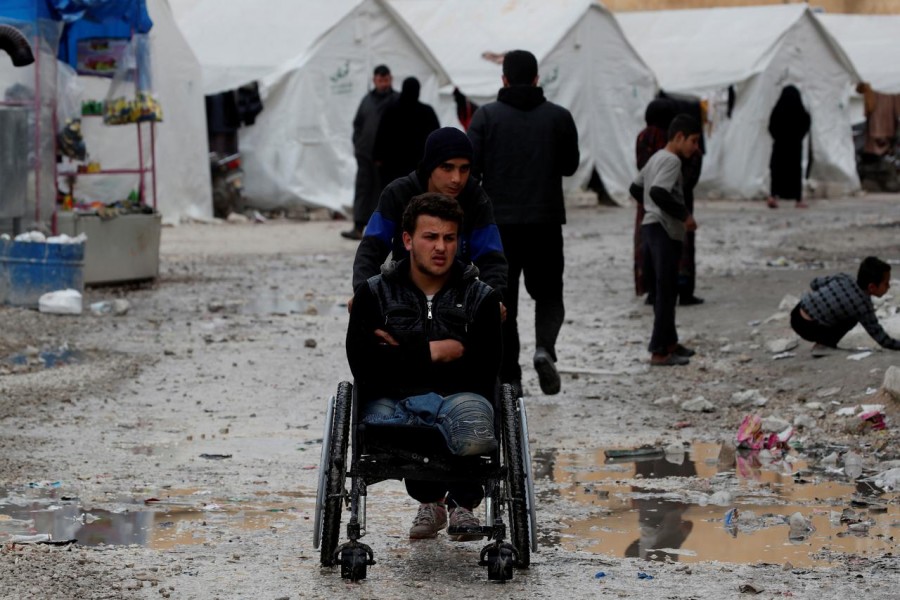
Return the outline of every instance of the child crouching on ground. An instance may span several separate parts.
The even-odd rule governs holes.
[[[846,273],[814,278],[810,285],[811,291],[805,293],[791,314],[791,327],[801,338],[813,342],[812,355],[818,357],[830,354],[837,347],[837,343],[859,322],[871,336],[882,347],[893,350],[900,350],[900,342],[887,334],[877,319],[871,297],[882,297],[890,287],[891,266],[875,257],[871,256],[864,259],[859,268],[856,280]]]

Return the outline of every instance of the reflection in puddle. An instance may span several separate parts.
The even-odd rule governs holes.
[[[608,464],[602,450],[591,453],[555,453],[536,456],[535,476],[551,478],[558,486],[559,495],[594,508],[586,519],[566,523],[569,528],[561,530],[559,542],[569,549],[649,559],[691,562],[713,560],[738,563],[762,561],[807,566],[826,564],[829,555],[847,553],[862,555],[892,552],[900,518],[896,494],[866,498],[877,506],[861,500],[853,511],[869,526],[852,526],[840,515],[859,494],[872,491],[864,484],[827,480],[822,472],[809,469],[803,460],[762,465],[754,455],[740,457],[736,469],[718,473],[716,462],[720,447],[716,444],[695,444],[688,452],[652,457],[634,462]],[[798,510],[815,528],[804,540],[790,540],[788,518]],[[733,527],[725,527],[725,514],[730,508],[738,508],[738,519]]]
[[[38,497],[13,495],[0,490],[0,544],[17,536],[33,536],[39,534],[50,534],[53,541],[74,540],[84,546],[136,544],[162,550],[181,545],[192,545],[206,542],[224,527],[249,532],[282,527],[286,518],[294,519],[296,510],[287,504],[217,501],[206,495],[199,496],[191,491],[176,495],[172,490],[165,497],[142,503],[131,502],[114,511],[86,508],[75,498],[67,497],[55,489]]]

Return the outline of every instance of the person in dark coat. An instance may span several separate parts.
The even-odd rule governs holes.
[[[639,172],[644,167],[652,155],[666,146],[668,139],[668,127],[675,115],[675,111],[671,102],[665,98],[655,98],[647,107],[645,114],[646,127],[639,133],[636,142],[636,164]],[[634,274],[635,292],[638,297],[647,293],[652,286],[652,275],[648,275],[649,267],[646,263],[642,250],[641,227],[645,214],[644,202],[638,201],[636,214],[635,229],[633,237],[634,245]],[[648,297],[648,304],[653,304],[652,299]]]
[[[770,163],[771,191],[767,203],[770,208],[777,208],[779,199],[795,199],[797,208],[806,208],[807,204],[802,201],[802,143],[805,136],[809,133],[811,121],[809,113],[804,108],[800,92],[794,85],[788,85],[783,88],[781,95],[770,115],[768,130],[774,141]]]
[[[399,95],[392,87],[392,76],[387,66],[379,65],[373,70],[373,89],[364,96],[359,106],[353,122],[353,147],[358,169],[356,177],[353,214],[354,226],[351,230],[341,232],[342,237],[355,240],[362,239],[363,230],[377,204],[379,196],[383,187],[373,157],[374,144],[380,120],[386,108]]]
[[[696,98],[669,94],[663,91],[649,104],[645,116],[648,126],[639,134],[636,146],[636,155],[638,170],[642,169],[651,156],[666,144],[666,133],[669,125],[676,114],[687,114],[702,124],[704,120],[700,102]],[[695,295],[696,277],[696,231],[689,231],[684,238],[678,274],[678,303],[683,306],[701,304],[705,301]],[[647,293],[647,305],[653,305],[655,301],[653,290],[654,275],[651,266],[642,254],[641,225],[645,212],[642,204],[638,203],[637,217],[634,237],[635,257],[634,265],[636,295]],[[699,181],[705,149],[704,139],[701,131],[698,151],[691,156],[682,159],[682,182],[685,205],[690,213],[694,215],[694,189]]]
[[[464,212],[463,226],[459,236],[459,258],[465,263],[472,263],[478,267],[482,280],[503,295],[507,286],[508,267],[489,197],[475,179],[469,176],[473,152],[471,143],[466,135],[457,128],[445,127],[432,132],[427,138],[420,163],[414,171],[389,183],[381,194],[378,205],[365,229],[365,233],[358,247],[353,266],[352,284],[354,292],[371,277],[378,274],[389,254],[395,262],[408,254],[402,242],[401,220],[404,211],[412,198],[426,192],[437,192],[449,195],[457,200]]]
[[[699,99],[691,96],[684,96],[660,92],[661,97],[667,98],[673,103],[675,114],[687,114],[701,124],[701,128],[698,151],[688,157],[682,158],[683,189],[685,205],[690,213],[695,216],[694,203],[694,189],[699,182],[705,150],[705,141],[702,128],[705,118]],[[678,274],[678,293],[679,305],[686,306],[701,304],[705,301],[695,295],[696,267],[695,263],[696,243],[696,231],[690,231],[685,234]]]
[[[495,216],[509,267],[506,295],[507,318],[504,324],[504,356],[500,381],[512,384],[521,392],[521,369],[518,362],[520,346],[517,324],[519,280],[524,273],[525,288],[535,302],[535,328],[536,346],[533,362],[543,392],[548,395],[559,393],[561,382],[556,366],[556,342],[564,320],[563,282],[564,262],[562,226],[566,221],[562,177],[574,174],[580,162],[577,128],[571,113],[566,109],[547,100],[538,84],[538,65],[534,54],[523,50],[514,50],[504,56],[502,71],[503,88],[498,92],[498,99],[479,108],[472,118],[468,131],[474,149],[473,174],[482,177],[482,185],[493,203]]]
[[[388,105],[380,120],[375,140],[373,155],[375,162],[378,166],[382,182],[386,184],[413,171],[422,156],[426,139],[431,132],[439,128],[439,122],[436,114],[432,107],[419,101],[420,83],[414,76],[404,80],[399,97]]]

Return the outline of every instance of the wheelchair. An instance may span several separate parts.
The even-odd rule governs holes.
[[[314,522],[314,547],[319,550],[322,567],[340,566],[341,578],[353,581],[365,579],[368,567],[375,564],[373,549],[359,540],[366,534],[366,499],[369,486],[385,480],[411,478],[416,480],[481,482],[485,491],[483,527],[475,528],[450,527],[448,535],[481,535],[490,541],[480,552],[478,566],[487,567],[488,580],[503,582],[513,579],[513,569],[528,569],[532,553],[538,550],[535,513],[535,496],[524,399],[517,397],[513,387],[506,384],[501,386],[494,400],[495,433],[499,443],[496,450],[485,456],[459,457],[451,455],[439,431],[427,426],[360,423],[359,394],[352,383],[343,381],[328,401],[323,436]],[[341,513],[345,508],[350,511],[345,533],[349,541],[339,544]],[[506,509],[509,515],[508,541],[504,513]],[[436,451],[421,450],[441,447]],[[348,464],[348,445],[351,457]]]

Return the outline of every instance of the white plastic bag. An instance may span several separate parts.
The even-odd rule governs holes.
[[[81,293],[73,289],[66,289],[46,293],[40,296],[39,301],[39,312],[51,314],[71,314],[80,315],[82,312],[82,297]]]

